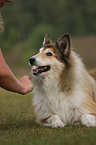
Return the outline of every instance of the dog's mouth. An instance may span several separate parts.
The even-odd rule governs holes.
[[[33,69],[33,75],[37,75],[42,73],[45,72],[49,71],[50,70],[50,66],[41,66],[35,69]]]

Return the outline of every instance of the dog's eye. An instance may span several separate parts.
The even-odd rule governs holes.
[[[52,54],[53,53],[49,52],[45,54],[48,56],[52,56]]]

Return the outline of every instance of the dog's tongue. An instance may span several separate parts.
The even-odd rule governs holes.
[[[38,69],[33,69],[33,74],[36,75],[41,73],[44,72],[48,71],[50,68],[49,66],[43,66],[41,67],[36,68]]]
[[[33,73],[37,73],[46,69],[47,69],[46,65],[45,67],[40,67],[36,69],[33,69]]]
[[[49,70],[48,67],[49,66],[44,66],[40,67],[36,68],[38,69],[33,69],[33,74],[35,75],[39,74],[43,72],[45,72]]]

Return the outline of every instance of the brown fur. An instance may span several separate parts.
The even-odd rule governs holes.
[[[87,113],[95,116],[96,116],[96,103],[94,102],[92,96],[91,98],[91,94],[90,93],[88,97],[87,95],[87,98],[84,104],[84,108],[85,108],[90,111]]]
[[[96,72],[90,71],[92,72],[89,72],[89,73],[96,81]]]

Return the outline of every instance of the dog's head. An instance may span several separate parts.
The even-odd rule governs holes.
[[[61,72],[63,69],[69,65],[70,49],[70,37],[68,33],[64,34],[56,43],[52,43],[51,39],[48,38],[47,34],[45,35],[43,45],[38,54],[34,56],[29,59],[29,63],[32,67],[32,71],[33,75],[41,75],[45,76],[43,75],[53,74],[53,75],[57,73],[57,72]]]

